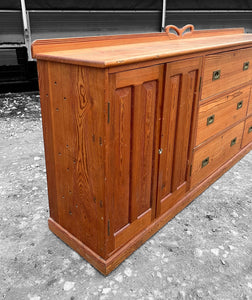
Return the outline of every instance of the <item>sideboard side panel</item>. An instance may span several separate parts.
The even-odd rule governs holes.
[[[72,234],[92,250],[96,251],[99,255],[103,255],[104,251],[104,209],[102,204],[104,200],[104,70],[51,62],[48,65],[48,78],[50,89],[48,93],[50,103],[51,119],[51,150],[55,167],[53,172],[48,173],[49,181],[48,189],[49,195],[55,190],[52,201],[50,203],[51,218],[71,234]],[[57,209],[57,219],[54,219],[54,210]],[[52,168],[51,162],[47,161],[48,169]],[[55,186],[49,183],[54,180]],[[42,111],[42,118],[46,118],[45,117]]]

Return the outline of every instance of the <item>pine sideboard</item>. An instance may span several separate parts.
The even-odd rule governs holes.
[[[252,102],[251,95],[252,73],[252,34],[246,34],[242,28],[196,31],[191,24],[181,29],[171,25],[166,27],[166,32],[158,33],[93,37],[41,40],[35,41],[32,46],[33,57],[37,59],[41,104],[50,212],[49,229],[104,274],[108,274],[135,250],[252,149]]]

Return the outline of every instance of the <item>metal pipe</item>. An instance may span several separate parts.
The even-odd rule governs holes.
[[[29,62],[30,61],[32,60],[31,49],[31,34],[29,18],[29,12],[27,11],[26,10],[25,0],[20,0],[21,2],[22,16],[24,31],[24,39],[27,50],[28,58]]]
[[[161,32],[165,31],[165,26],[166,12],[166,0],[163,0],[162,16],[162,19]]]
[[[22,17],[23,23],[24,31],[27,31],[28,29],[27,19],[26,10],[25,0],[21,0]]]

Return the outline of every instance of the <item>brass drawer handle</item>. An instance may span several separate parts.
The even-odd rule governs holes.
[[[249,66],[249,61],[245,62],[244,61],[243,67],[243,71],[248,70]]]
[[[236,144],[237,138],[236,136],[235,138],[231,140],[230,147],[231,147]]]
[[[214,121],[215,115],[212,115],[208,117],[207,120],[207,126],[213,123]]]
[[[220,79],[221,70],[217,70],[213,72],[212,81],[214,81]]]
[[[237,110],[241,108],[242,108],[243,104],[243,101],[239,101],[237,104]]]
[[[250,126],[248,130],[248,133],[251,133],[252,131],[252,126]]]
[[[209,157],[205,158],[202,162],[201,168],[202,168],[208,165],[209,161]]]

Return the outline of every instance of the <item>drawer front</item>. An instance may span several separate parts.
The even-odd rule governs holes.
[[[250,86],[237,90],[222,97],[217,98],[212,101],[200,106],[199,111],[197,127],[197,132],[196,145],[198,145],[210,137],[223,130],[246,116],[247,108],[250,92]]]
[[[204,66],[204,70],[202,86],[202,94],[201,98],[204,99],[241,84],[246,82],[252,79],[252,48],[248,48],[246,49],[234,50],[206,56]]]
[[[252,116],[250,117],[246,120],[244,130],[242,143],[242,147],[243,147],[250,143],[251,141],[252,143]]]
[[[243,130],[244,126],[244,122],[242,122],[237,125],[216,138],[208,143],[204,146],[195,151],[193,160],[191,178],[191,188],[206,178],[219,167],[237,153],[240,149]]]

